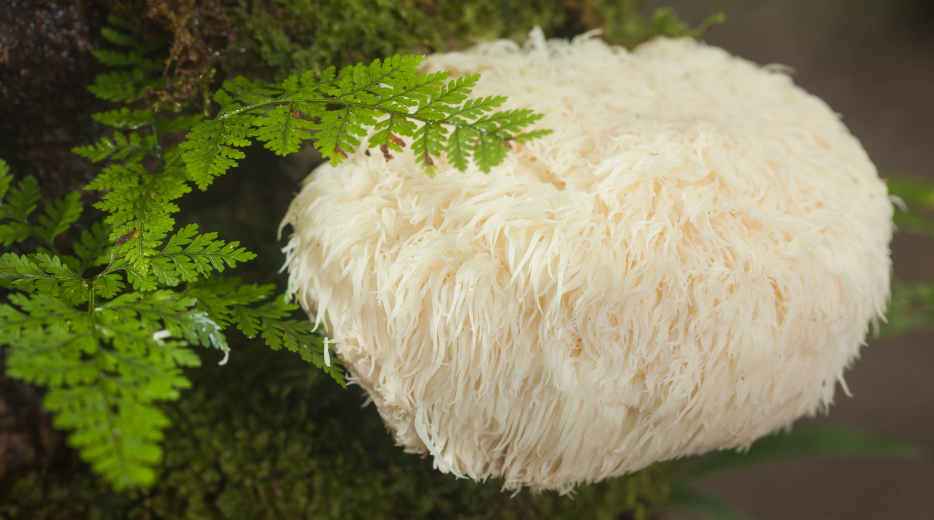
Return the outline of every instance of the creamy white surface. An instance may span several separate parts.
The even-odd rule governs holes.
[[[474,95],[509,95],[508,108],[529,107],[546,115],[537,127],[555,129],[551,135],[518,147],[489,174],[451,170],[442,158],[436,178],[425,177],[409,151],[391,161],[359,151],[338,167],[321,166],[307,179],[284,222],[295,228],[286,250],[291,292],[336,341],[335,350],[370,395],[399,444],[412,452],[431,452],[439,469],[478,479],[503,476],[506,488],[570,490],[574,484],[632,472],[655,461],[717,449],[739,447],[827,406],[864,339],[870,321],[881,315],[888,294],[892,208],[885,187],[860,144],[823,102],[794,86],[790,78],[693,41],[658,39],[630,53],[593,39],[546,42],[535,33],[528,47],[503,41],[426,59],[426,69],[483,74]]]

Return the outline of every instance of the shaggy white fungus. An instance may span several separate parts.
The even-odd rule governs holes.
[[[539,125],[555,133],[516,148],[491,174],[457,171],[438,160],[438,176],[429,179],[408,152],[389,162],[359,152],[338,167],[321,166],[308,178],[285,219],[295,229],[286,249],[291,289],[316,322],[322,322],[355,381],[366,389],[398,443],[411,452],[432,454],[439,469],[475,479],[504,477],[506,488],[569,490],[576,484],[631,472],[661,459],[742,446],[831,404],[835,385],[857,355],[870,323],[882,313],[888,292],[891,203],[874,167],[858,142],[825,103],[793,85],[788,76],[690,40],[657,39],[630,53],[592,38],[547,42],[535,32],[526,48],[504,41],[426,58],[426,69],[483,74],[474,95],[509,95],[508,108],[528,107],[546,115]]]

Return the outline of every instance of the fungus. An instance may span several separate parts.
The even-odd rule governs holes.
[[[657,39],[628,52],[590,37],[550,42],[536,32],[524,48],[506,40],[425,59],[427,69],[483,74],[474,95],[509,95],[508,108],[531,108],[546,115],[539,125],[554,133],[513,149],[506,161],[489,173],[456,171],[441,158],[434,178],[427,177],[409,152],[390,160],[358,152],[339,166],[322,165],[306,181],[284,221],[295,228],[286,249],[290,289],[316,323],[322,323],[355,382],[366,390],[398,443],[409,452],[431,454],[438,469],[474,479],[504,478],[504,488],[570,491],[574,485],[635,471],[656,461],[719,449],[741,448],[799,418],[826,409],[873,322],[881,316],[888,296],[892,207],[884,185],[862,147],[825,103],[799,88],[777,68],[763,68],[691,39]]]

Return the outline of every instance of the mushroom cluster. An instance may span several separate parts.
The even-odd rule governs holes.
[[[359,152],[337,167],[321,165],[306,181],[283,222],[295,228],[286,249],[291,292],[326,332],[356,382],[366,390],[398,443],[410,452],[431,454],[438,469],[474,479],[503,478],[505,490],[527,487],[568,492],[574,485],[632,472],[659,460],[742,446],[827,407],[873,322],[881,316],[888,296],[892,207],[884,185],[862,147],[825,103],[801,90],[779,68],[763,68],[693,40],[657,39],[629,52],[591,37],[549,42],[535,32],[523,48],[507,40],[426,58],[426,69],[483,74],[474,95],[509,95],[508,108],[531,108],[546,115],[538,125],[554,133],[518,147],[488,175],[476,170],[458,172],[439,159],[435,178],[428,178],[409,153],[389,161]]]

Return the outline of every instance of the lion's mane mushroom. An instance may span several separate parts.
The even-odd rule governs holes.
[[[546,115],[539,125],[555,132],[516,149],[488,175],[475,170],[460,173],[439,160],[438,176],[429,179],[408,153],[390,162],[358,152],[338,167],[321,166],[308,178],[284,221],[295,228],[287,247],[290,288],[315,321],[322,323],[356,382],[366,389],[398,443],[411,452],[432,454],[437,468],[476,479],[503,477],[507,488],[570,490],[575,484],[635,471],[657,460],[741,446],[828,406],[873,321],[883,313],[889,285],[892,208],[885,187],[863,149],[827,105],[794,85],[787,75],[690,40],[657,39],[630,53],[592,38],[547,42],[535,33],[525,48],[503,41],[426,59],[427,69],[483,74],[475,95],[508,94],[510,107],[529,107]]]

